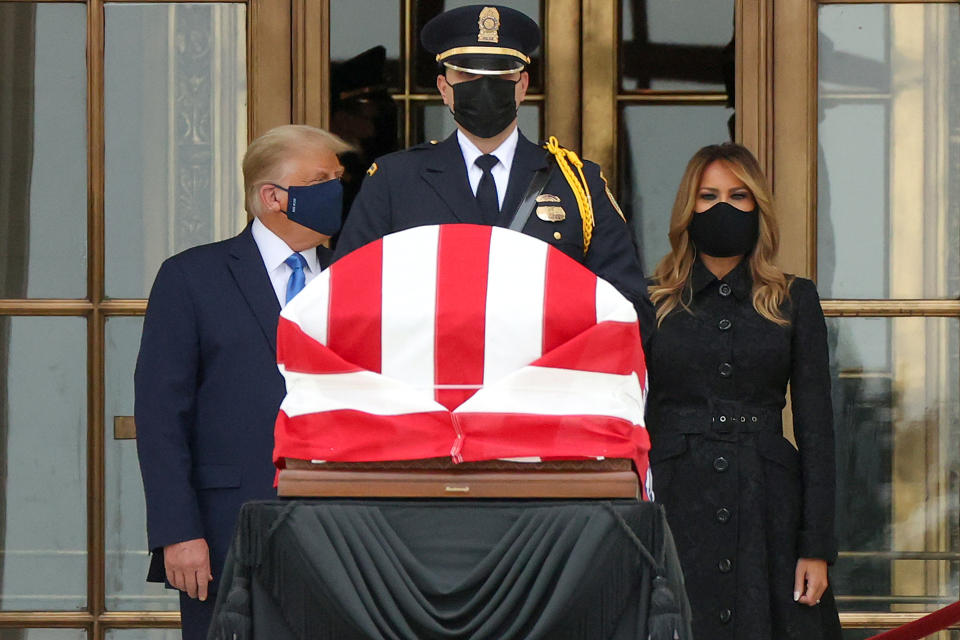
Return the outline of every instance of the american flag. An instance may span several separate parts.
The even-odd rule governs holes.
[[[284,458],[333,461],[375,461],[451,457],[455,462],[503,459],[631,458],[641,478],[649,483],[649,439],[644,424],[646,371],[634,306],[611,285],[545,242],[504,228],[472,225],[423,226],[391,234],[347,255],[317,277],[282,310],[278,330],[278,363],[288,389],[276,422],[274,460],[281,467]]]

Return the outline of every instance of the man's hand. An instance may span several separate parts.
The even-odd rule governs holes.
[[[164,548],[164,560],[167,580],[172,586],[187,593],[190,597],[205,601],[208,594],[208,583],[213,579],[210,568],[209,550],[206,542],[202,537],[169,545]]]
[[[809,558],[800,558],[797,562],[795,573],[794,600],[809,606],[814,606],[818,604],[822,595],[828,586],[827,565],[826,560]]]

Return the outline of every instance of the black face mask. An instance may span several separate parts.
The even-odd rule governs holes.
[[[476,80],[460,82],[452,85],[454,101],[453,113],[455,121],[467,131],[481,138],[491,138],[502,132],[516,117],[518,108],[515,98],[515,86],[517,81],[508,80],[491,76],[484,76]]]
[[[695,213],[687,229],[690,237],[698,251],[713,257],[729,257],[748,254],[753,249],[758,238],[759,228],[759,209],[748,212],[743,211],[725,202],[719,202],[702,213]]]

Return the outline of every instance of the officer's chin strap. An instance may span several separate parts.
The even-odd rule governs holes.
[[[583,226],[583,251],[585,255],[588,251],[595,225],[592,206],[592,199],[586,179],[582,170],[583,164],[575,152],[561,147],[556,137],[550,135],[545,147],[556,159],[558,165],[571,188],[576,198]],[[570,163],[575,166],[579,175],[579,180],[571,168]]]

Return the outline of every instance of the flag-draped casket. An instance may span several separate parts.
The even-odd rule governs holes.
[[[282,310],[278,329],[278,363],[288,389],[276,422],[274,460],[280,468],[285,458],[346,462],[404,460],[449,457],[456,462],[510,458],[528,460],[603,458],[632,458],[640,477],[649,486],[649,440],[643,421],[647,376],[635,312],[630,302],[605,281],[545,242],[503,228],[471,225],[424,226],[391,234],[348,254],[316,278]]]

